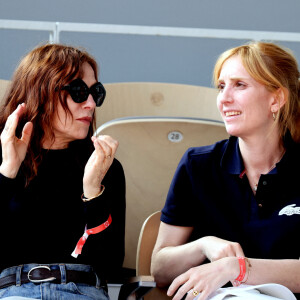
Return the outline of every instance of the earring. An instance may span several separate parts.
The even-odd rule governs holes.
[[[274,109],[271,109],[272,115],[274,122],[276,119],[276,115]]]

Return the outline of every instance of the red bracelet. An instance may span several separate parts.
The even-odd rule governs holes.
[[[246,268],[245,257],[238,257],[239,264],[240,268],[240,272],[238,276],[233,282],[233,286],[239,286],[243,280],[245,276],[246,272]]]
[[[240,283],[246,283],[248,280],[250,275],[250,271],[252,266],[248,258],[245,258],[246,263],[247,261],[248,270],[246,279],[243,279],[245,280]]]
[[[107,220],[107,221],[96,227],[89,229],[86,228],[83,235],[79,240],[74,250],[71,255],[75,258],[77,258],[80,253],[81,255],[82,249],[89,235],[93,234],[97,234],[101,232],[107,228],[108,227],[109,227],[112,222],[112,218],[110,214]]]

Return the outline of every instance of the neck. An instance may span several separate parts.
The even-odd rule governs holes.
[[[259,138],[258,137],[251,139],[244,140],[246,139],[239,138],[239,145],[241,153],[246,169],[255,169],[260,170],[262,175],[275,164],[276,164],[281,157],[284,151],[284,147],[282,141],[279,136],[263,136]]]
[[[270,172],[276,165],[281,159],[285,152],[285,149],[281,140],[278,135],[278,138],[270,137],[263,137],[262,139],[244,140],[239,137],[239,145],[245,168],[249,182],[254,192],[258,182],[261,174],[266,174]]]
[[[44,149],[51,149],[56,150],[61,149],[65,149],[69,147],[69,143],[67,142],[61,141],[57,139],[56,139],[53,141],[52,141],[49,139],[45,139],[42,144]]]

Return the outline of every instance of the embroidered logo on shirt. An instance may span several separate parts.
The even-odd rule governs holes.
[[[279,213],[279,215],[284,215],[284,214],[288,216],[290,216],[294,214],[300,214],[300,207],[296,207],[295,208],[296,204],[291,204],[293,205],[289,205],[283,208]]]

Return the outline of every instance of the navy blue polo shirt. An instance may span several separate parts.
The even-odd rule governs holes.
[[[227,240],[240,243],[246,256],[254,258],[279,259],[299,259],[300,253],[299,233],[300,229],[300,144],[294,143],[288,133],[284,140],[286,152],[281,160],[269,174],[261,175],[255,197],[253,193],[244,170],[243,162],[236,136],[209,146],[190,148],[183,156],[178,166],[170,187],[165,205],[162,211],[161,221],[170,225],[185,226],[190,226],[194,228],[191,238],[193,240],[206,236],[215,236]]]

